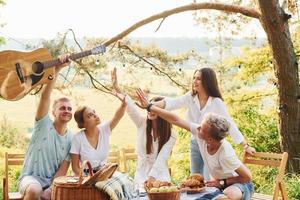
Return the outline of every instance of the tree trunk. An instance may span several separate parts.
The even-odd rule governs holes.
[[[279,130],[281,137],[281,145],[283,150],[288,152],[289,154],[288,168],[290,172],[300,173],[300,103],[298,99],[300,93],[298,71],[298,65],[287,22],[289,17],[282,9],[279,5],[278,0],[267,1],[265,0],[258,0],[259,7],[261,14],[260,21],[266,33],[273,57],[274,71],[278,81],[277,85],[279,93]]]

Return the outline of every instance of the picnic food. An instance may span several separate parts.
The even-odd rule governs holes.
[[[150,190],[152,188],[159,188],[165,186],[171,186],[171,183],[163,181],[155,180],[149,180],[145,182],[145,188],[148,188]]]
[[[186,179],[186,180],[181,183],[180,188],[182,190],[184,190],[188,192],[189,193],[195,193],[203,191],[204,187],[205,187],[204,180],[203,176],[200,174],[193,174]]]
[[[178,188],[175,186],[161,186],[163,187],[155,188],[151,188],[148,192],[154,193],[153,192],[155,193],[156,192],[169,192],[178,191]]]
[[[155,180],[147,180],[144,185],[148,195],[149,200],[179,200],[180,196],[180,193],[178,188],[176,187],[178,186],[172,186],[171,183],[163,181]]]
[[[177,187],[178,186],[172,186],[171,183],[163,181],[155,180],[149,180],[145,182],[145,188],[148,193],[166,192],[170,192],[179,191]]]

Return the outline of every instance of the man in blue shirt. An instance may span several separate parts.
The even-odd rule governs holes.
[[[64,55],[59,57],[60,63],[67,63],[56,67],[54,79],[47,84],[42,93],[36,114],[34,128],[32,137],[27,151],[22,173],[20,177],[19,188],[20,192],[24,195],[24,200],[47,199],[51,199],[51,189],[50,187],[54,178],[60,176],[65,175],[69,167],[70,162],[69,151],[71,146],[72,136],[73,135],[67,127],[68,122],[72,119],[72,107],[69,99],[65,98],[60,98],[54,101],[52,108],[52,113],[54,117],[54,121],[49,118],[50,101],[50,97],[56,81],[60,69],[68,64],[68,57]]]

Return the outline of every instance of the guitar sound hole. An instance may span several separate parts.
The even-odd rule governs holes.
[[[36,75],[41,75],[42,74],[44,69],[44,65],[40,62],[36,61],[38,62],[34,62],[32,66],[32,72]]]

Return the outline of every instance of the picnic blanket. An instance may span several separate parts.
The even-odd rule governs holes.
[[[202,196],[196,199],[197,200],[209,200],[216,199],[221,196],[225,194],[223,192],[219,190],[216,190],[213,192],[205,194]]]
[[[110,196],[111,200],[129,200],[134,198],[133,194],[134,186],[133,182],[128,179],[128,175],[116,171],[110,179],[104,181],[100,181],[96,182],[95,187],[101,191],[102,191],[109,195]]]

